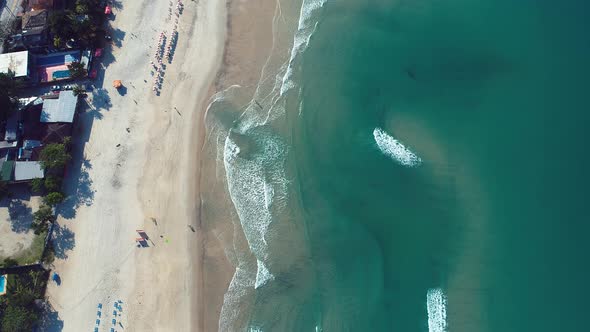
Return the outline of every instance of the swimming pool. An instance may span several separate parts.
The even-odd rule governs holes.
[[[70,71],[68,70],[59,70],[61,71],[57,71],[53,72],[52,76],[54,80],[62,79],[71,77],[70,76]]]
[[[60,65],[76,61],[80,61],[80,51],[74,51],[72,52],[64,53],[47,56],[37,58],[37,66],[51,66]]]
[[[2,295],[6,293],[6,280],[7,276],[6,275],[2,275],[1,277],[0,275],[0,295]]]

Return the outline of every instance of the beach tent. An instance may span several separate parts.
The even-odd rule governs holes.
[[[121,87],[122,85],[122,84],[121,80],[114,80],[113,83],[113,87],[117,88],[117,89]]]

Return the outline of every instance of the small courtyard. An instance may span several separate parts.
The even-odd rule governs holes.
[[[9,258],[16,260],[20,265],[34,263],[38,261],[42,252],[46,234],[46,232],[36,235],[31,227],[33,220],[33,212],[37,210],[42,203],[41,196],[37,196],[31,195],[28,185],[22,184],[13,186],[10,189],[11,194],[0,201],[0,261]]]

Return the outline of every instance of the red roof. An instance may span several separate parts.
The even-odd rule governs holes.
[[[110,6],[107,5],[105,8],[105,12],[104,12],[106,15],[111,14],[112,11]]]

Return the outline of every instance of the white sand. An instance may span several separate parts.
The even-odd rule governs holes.
[[[121,47],[113,47],[115,61],[109,64],[104,74],[104,87],[112,105],[108,108],[102,91],[95,92],[90,103],[98,107],[79,117],[79,129],[76,134],[77,159],[83,154],[86,161],[71,168],[68,192],[75,201],[65,204],[65,217],[59,217],[60,228],[70,230],[75,234],[73,247],[58,234],[56,244],[60,258],[56,260],[54,270],[61,275],[62,285],[51,283],[47,292],[50,302],[63,322],[63,331],[92,331],[95,324],[97,303],[103,304],[100,331],[110,331],[114,300],[122,300],[123,314],[115,319],[124,326],[116,331],[190,331],[195,329],[191,311],[191,291],[194,287],[192,264],[198,256],[193,242],[197,235],[187,225],[196,226],[198,145],[204,98],[221,62],[225,32],[225,1],[185,1],[185,10],[180,19],[178,45],[171,65],[167,66],[162,96],[154,96],[149,69],[158,32],[172,29],[172,22],[167,22],[168,0],[125,1],[122,9],[115,9],[114,29],[126,32]],[[136,229],[144,229],[151,238],[150,247],[140,249],[135,247]],[[110,84],[115,79],[121,79],[128,90],[122,97]],[[77,206],[74,218],[71,208]],[[103,61],[110,61],[108,53]],[[157,219],[157,227],[150,219]]]

